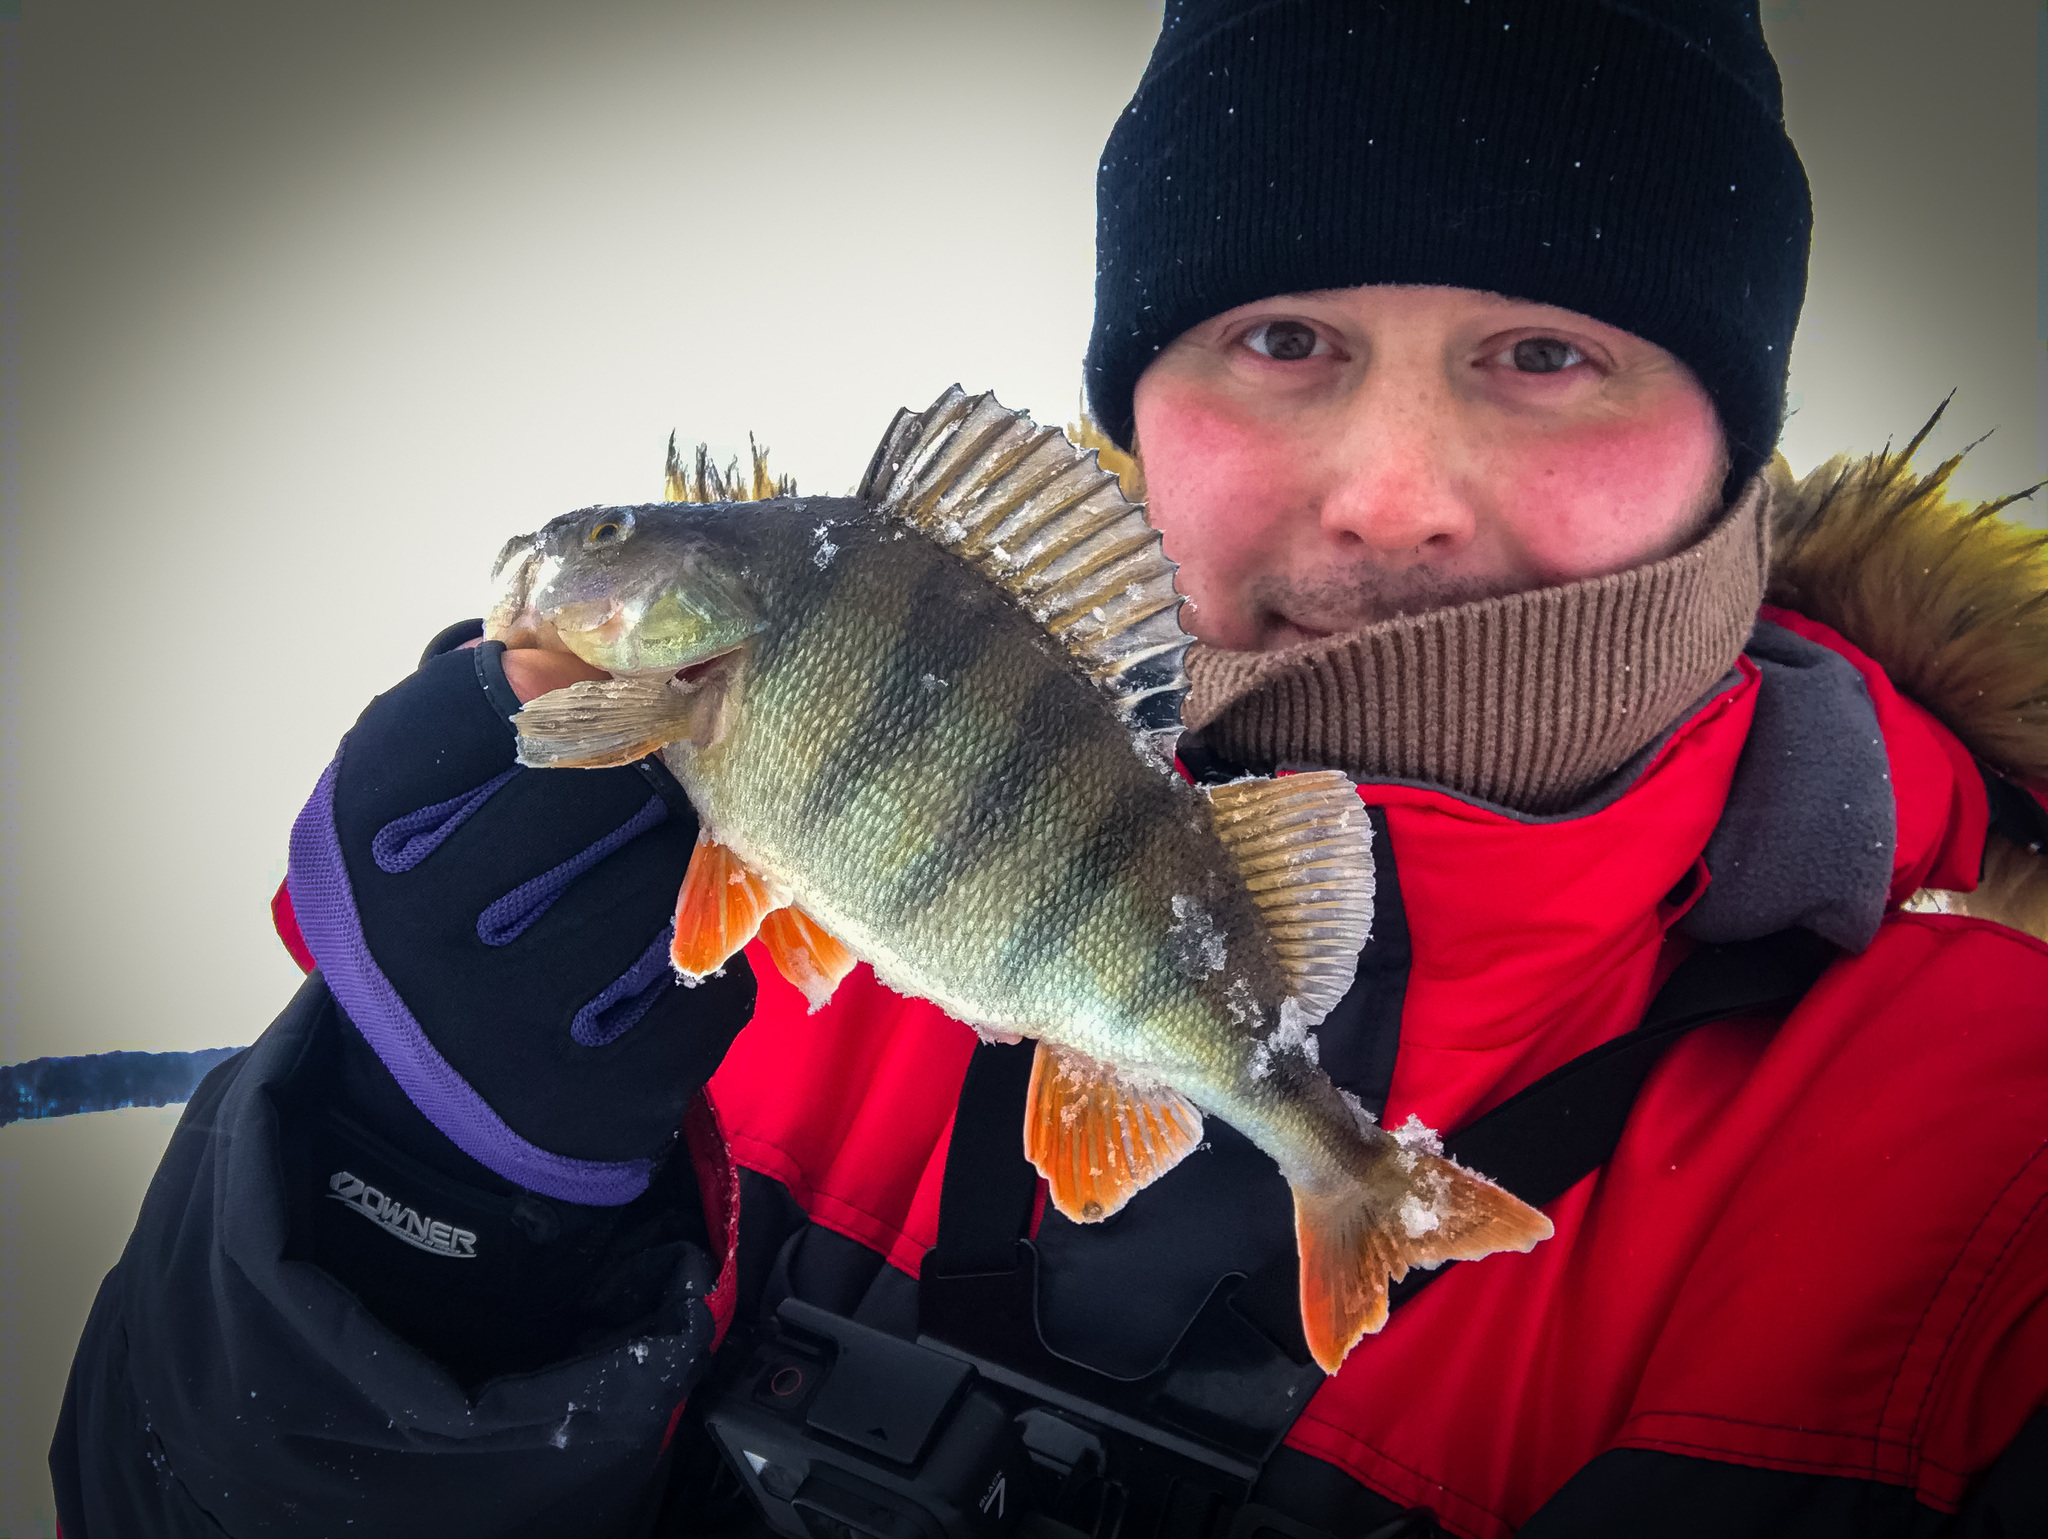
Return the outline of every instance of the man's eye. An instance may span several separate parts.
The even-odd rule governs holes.
[[[1517,371],[1534,374],[1554,373],[1586,361],[1584,354],[1567,342],[1553,337],[1539,337],[1520,340],[1508,352]]]
[[[1245,335],[1244,343],[1255,352],[1278,361],[1294,361],[1330,351],[1313,327],[1300,322],[1283,320],[1261,323]]]

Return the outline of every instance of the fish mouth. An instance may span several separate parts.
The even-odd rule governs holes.
[[[559,604],[548,609],[543,616],[559,634],[604,645],[618,642],[625,634],[631,620],[626,607],[614,597]]]

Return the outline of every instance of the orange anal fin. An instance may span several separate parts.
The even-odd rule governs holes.
[[[1095,1059],[1039,1041],[1027,1101],[1024,1133],[1025,1153],[1048,1182],[1050,1200],[1061,1213],[1077,1222],[1096,1222],[1121,1209],[1135,1193],[1171,1169],[1199,1144],[1203,1123],[1200,1111],[1181,1094],[1163,1086],[1135,1086]]]
[[[1434,1266],[1448,1260],[1475,1260],[1502,1250],[1527,1251],[1553,1233],[1550,1220],[1509,1193],[1449,1161],[1431,1155],[1388,1152],[1387,1160],[1405,1162],[1404,1188],[1376,1189],[1370,1199],[1363,1183],[1328,1192],[1294,1190],[1303,1330],[1310,1352],[1326,1373],[1335,1374],[1350,1349],[1365,1335],[1381,1330],[1388,1316],[1388,1288],[1414,1266]]]
[[[758,932],[765,918],[784,902],[765,878],[746,866],[734,852],[700,833],[678,900],[670,959],[683,978],[694,981],[715,973]]]
[[[806,997],[811,1012],[819,1010],[832,996],[838,985],[858,962],[853,953],[799,909],[791,905],[769,913],[760,925],[759,936],[782,975]]]

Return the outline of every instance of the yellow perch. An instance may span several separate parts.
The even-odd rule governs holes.
[[[704,829],[679,901],[674,960],[687,979],[711,973],[757,933],[816,1008],[859,959],[896,990],[926,998],[984,1032],[1037,1039],[1024,1142],[1060,1211],[1082,1223],[1106,1217],[1196,1147],[1205,1113],[1224,1118],[1274,1159],[1294,1190],[1304,1334],[1326,1372],[1386,1317],[1386,1288],[1410,1267],[1530,1248],[1552,1232],[1544,1215],[1417,1141],[1384,1131],[1318,1068],[1313,1027],[1349,988],[1373,911],[1372,835],[1352,783],[1333,771],[1194,788],[1171,766],[1185,676],[1173,563],[1114,479],[1058,432],[955,387],[922,414],[899,413],[854,497],[586,509],[507,546],[488,635],[567,649],[613,676],[536,698],[517,717],[523,763],[601,767],[659,751],[691,797]]]

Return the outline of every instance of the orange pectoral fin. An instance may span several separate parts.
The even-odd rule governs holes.
[[[813,1014],[832,997],[838,985],[857,963],[857,957],[801,910],[791,905],[774,911],[761,922],[759,936],[784,977],[804,994]]]
[[[670,958],[682,977],[694,981],[715,973],[758,932],[765,918],[783,904],[768,882],[729,849],[700,833],[678,900]]]
[[[1048,1181],[1048,1196],[1060,1213],[1077,1222],[1096,1222],[1119,1210],[1137,1192],[1169,1170],[1198,1145],[1203,1124],[1201,1112],[1181,1094],[1162,1086],[1137,1088],[1094,1058],[1039,1042],[1027,1099],[1024,1138],[1026,1155]]]

